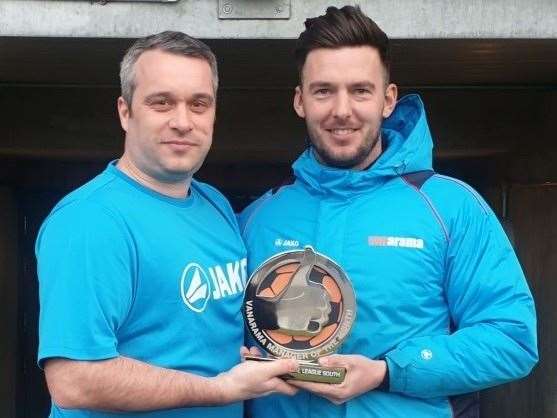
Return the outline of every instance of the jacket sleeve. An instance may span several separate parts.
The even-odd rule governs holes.
[[[454,327],[452,334],[418,338],[405,341],[386,355],[389,369],[390,390],[411,396],[426,398],[470,392],[507,382],[527,375],[538,360],[537,350],[535,309],[533,300],[518,260],[504,232],[492,211],[477,196],[463,205],[449,226],[450,234],[446,257],[445,295]]]

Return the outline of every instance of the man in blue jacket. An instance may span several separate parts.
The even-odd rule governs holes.
[[[387,35],[355,6],[331,7],[324,16],[306,20],[306,29],[299,37],[296,53],[300,82],[295,91],[294,109],[306,122],[310,146],[293,164],[294,182],[267,193],[244,211],[241,217],[243,235],[248,248],[248,269],[251,273],[260,263],[277,253],[308,245],[339,263],[350,277],[357,295],[357,319],[339,354],[320,359],[323,365],[346,367],[346,381],[337,385],[301,382],[292,383],[306,390],[291,398],[278,395],[250,403],[253,417],[450,417],[453,413],[450,397],[507,382],[527,375],[537,361],[535,310],[533,300],[517,258],[493,212],[473,189],[463,182],[432,172],[432,141],[421,99],[413,94],[397,101],[397,87],[389,81],[389,52]]]

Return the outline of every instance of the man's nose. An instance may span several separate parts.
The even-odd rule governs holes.
[[[339,91],[336,96],[334,102],[333,112],[333,116],[340,119],[345,119],[351,116],[352,112],[351,102],[350,97],[348,93],[343,91]]]
[[[185,104],[177,105],[172,114],[169,123],[170,128],[174,129],[183,133],[190,131],[192,128],[192,123],[191,114],[189,110]]]

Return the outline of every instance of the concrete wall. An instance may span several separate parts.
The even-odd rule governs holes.
[[[322,13],[328,5],[354,4],[354,1],[323,0],[232,0],[226,1],[234,7],[243,7],[246,12],[264,7],[262,3],[278,5],[287,12],[288,19],[265,19],[235,20],[219,19],[219,0],[183,0],[173,3],[155,3],[76,0],[72,1],[48,0],[1,0],[0,5],[0,36],[119,37],[137,37],[167,29],[183,30],[199,38],[297,38],[305,19]],[[394,38],[557,38],[557,2],[550,0],[400,0],[396,2],[389,0],[359,0],[358,4]]]
[[[15,418],[16,408],[16,372],[19,362],[17,354],[18,344],[18,322],[17,318],[18,296],[17,288],[18,284],[17,278],[18,274],[18,253],[17,224],[18,215],[14,197],[9,189],[0,186],[0,300],[0,417]]]

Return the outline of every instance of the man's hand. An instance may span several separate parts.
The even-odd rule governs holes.
[[[299,388],[307,390],[325,398],[338,405],[343,403],[364,393],[374,389],[381,384],[385,376],[387,370],[386,361],[380,361],[372,360],[360,355],[331,355],[320,359],[319,363],[324,366],[331,367],[342,367],[346,368],[346,376],[344,381],[340,384],[330,384],[309,382],[292,380],[288,380],[288,383]]]
[[[263,355],[261,351],[255,346],[253,346],[249,348],[243,345],[240,349],[240,356],[242,360],[243,361],[244,361],[246,356],[254,356],[263,357]]]
[[[245,361],[226,372],[222,373],[214,378],[222,397],[223,404],[264,396],[273,393],[280,393],[288,395],[293,395],[297,393],[298,389],[284,381],[280,376],[296,371],[298,367],[297,361],[292,359],[278,359],[278,360],[266,362]],[[257,348],[251,351],[243,347],[241,351],[242,357],[246,355],[259,355]]]

